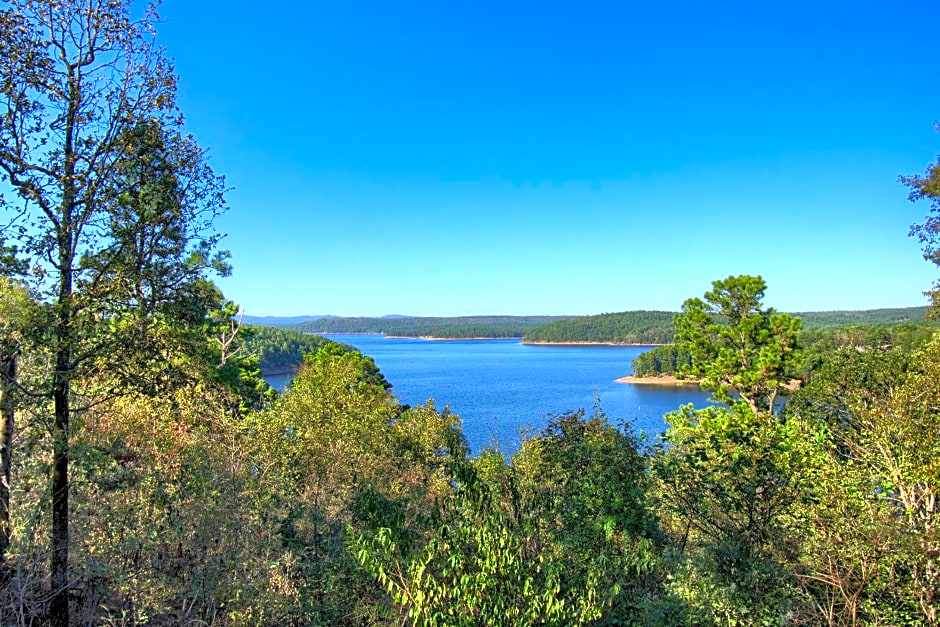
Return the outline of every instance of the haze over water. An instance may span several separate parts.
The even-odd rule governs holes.
[[[699,407],[707,405],[709,394],[692,387],[683,387],[619,384],[614,379],[632,373],[631,361],[651,347],[631,346],[562,346],[526,345],[517,340],[453,341],[434,341],[415,339],[387,339],[380,335],[327,335],[332,340],[352,345],[373,358],[401,402],[414,405],[433,398],[439,410],[446,405],[462,418],[464,432],[475,454],[489,443],[498,442],[501,451],[512,453],[521,441],[520,428],[542,429],[548,422],[550,414],[584,407],[590,413],[593,407],[595,389],[611,422],[617,424],[626,421],[651,436],[661,433],[666,426],[662,415],[689,402]],[[289,375],[266,377],[274,387],[283,388],[289,380]]]

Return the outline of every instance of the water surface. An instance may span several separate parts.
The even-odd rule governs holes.
[[[682,387],[620,384],[614,380],[632,372],[631,361],[652,347],[624,346],[566,346],[524,345],[518,340],[437,341],[414,339],[388,339],[380,335],[327,335],[332,340],[352,345],[373,358],[401,402],[413,405],[433,398],[438,409],[448,406],[461,417],[465,433],[475,453],[488,444],[498,443],[502,451],[512,452],[519,446],[521,428],[540,429],[547,424],[550,414],[581,408],[592,410],[596,389],[603,409],[613,423],[627,422],[651,436],[661,433],[666,427],[662,416],[682,404],[706,405],[709,394],[692,387]],[[275,387],[284,388],[291,375],[278,375],[266,378]]]

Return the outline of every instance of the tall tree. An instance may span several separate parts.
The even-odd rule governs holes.
[[[130,0],[11,0],[0,14],[0,172],[16,195],[2,206],[10,216],[5,235],[26,256],[35,293],[53,309],[50,337],[54,371],[45,391],[52,400],[53,469],[51,475],[51,624],[68,625],[69,485],[69,432],[76,410],[88,402],[76,385],[96,361],[121,349],[128,355],[128,341],[146,339],[149,314],[167,315],[180,293],[195,294],[203,273],[212,266],[224,271],[224,258],[213,252],[217,239],[209,230],[212,218],[223,209],[221,180],[212,175],[194,141],[178,132],[181,120],[175,104],[176,79],[172,67],[154,40],[153,25],[156,15],[151,5],[140,20],[130,19]]]
[[[661,512],[665,527],[676,543],[677,576],[672,589],[689,607],[691,624],[770,624],[796,611],[795,578],[785,566],[784,547],[789,521],[810,479],[805,460],[811,456],[809,435],[774,417],[774,404],[796,362],[796,342],[801,320],[761,306],[766,284],[761,277],[742,275],[715,281],[703,299],[688,299],[675,319],[680,348],[687,350],[691,360],[679,367],[679,373],[698,378],[725,405],[696,410],[690,404],[664,417],[670,426],[663,438],[666,444],[652,464],[659,479],[663,506]]]
[[[910,188],[909,199],[913,202],[926,199],[929,203],[928,214],[923,223],[912,225],[910,235],[918,238],[922,245],[924,258],[940,267],[940,156],[937,162],[929,166],[924,175],[901,176],[900,180]],[[932,310],[929,315],[934,318],[940,316],[940,279],[934,283],[933,288],[924,293],[932,299]],[[936,127],[940,132],[940,121]]]
[[[748,404],[753,412],[772,411],[778,394],[782,391],[794,366],[797,335],[801,327],[800,319],[761,306],[766,284],[760,276],[740,275],[713,282],[713,290],[704,294],[704,300],[696,298],[685,301],[681,312],[675,316],[678,343],[691,354],[690,363],[679,369],[681,374],[700,378],[704,388],[714,390],[717,400],[731,403],[733,390]]]

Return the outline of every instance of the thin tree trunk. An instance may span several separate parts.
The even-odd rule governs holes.
[[[73,263],[75,252],[74,214],[76,197],[74,134],[78,109],[81,98],[80,77],[74,64],[68,67],[69,79],[69,97],[66,115],[63,149],[63,190],[60,221],[57,229],[58,247],[58,284],[56,325],[56,361],[53,388],[54,419],[53,430],[53,464],[51,482],[52,512],[51,539],[51,583],[50,624],[54,627],[69,627],[69,594],[68,575],[69,541],[69,450],[70,388],[72,373],[72,351]]]
[[[69,482],[68,478],[71,364],[71,299],[72,283],[71,271],[63,272],[60,288],[57,330],[56,370],[53,390],[54,420],[52,433],[53,439],[53,464],[51,482],[52,510],[51,541],[51,586],[50,623],[55,627],[69,627],[69,597],[68,574],[69,540]]]
[[[17,363],[15,354],[0,355],[0,566],[3,562],[5,554],[11,541],[11,476],[13,440],[15,412],[13,393]]]

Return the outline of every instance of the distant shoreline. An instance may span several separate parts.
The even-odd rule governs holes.
[[[417,339],[435,341],[471,341],[522,340],[522,336],[501,337],[485,336],[463,337],[410,336],[394,335],[388,335],[378,332],[315,332],[309,331],[305,334],[322,336],[331,335],[370,335],[381,336],[387,339]],[[650,343],[646,342],[640,343],[610,342],[578,341],[563,342],[545,341],[521,341],[520,343],[526,345],[555,346],[618,346],[641,347],[658,347],[670,345],[665,343]]]
[[[460,337],[453,338],[447,337],[421,336],[395,336],[385,335],[385,339],[417,339],[433,341],[467,341],[471,340],[476,341],[518,340],[522,337]]]
[[[454,341],[477,340],[521,340],[521,336],[505,337],[458,337],[454,338],[448,337],[420,336],[411,336],[389,335],[378,332],[304,332],[309,335],[329,336],[327,335],[340,336],[352,335],[359,336],[381,336],[387,339],[417,339],[439,341]]]
[[[523,341],[522,344],[531,345],[555,345],[578,346],[591,346],[595,345],[608,346],[615,346],[654,347],[666,346],[668,344],[654,343],[634,343],[612,342],[599,342],[583,341],[561,342],[539,341]]]
[[[672,386],[700,386],[700,382],[692,380],[680,379],[670,375],[665,375],[646,377],[639,377],[635,375],[629,375],[616,379],[615,382],[625,384],[651,385]]]
[[[309,335],[316,335],[320,336],[333,335],[385,335],[380,332],[346,332],[324,331],[303,331],[304,334]]]

